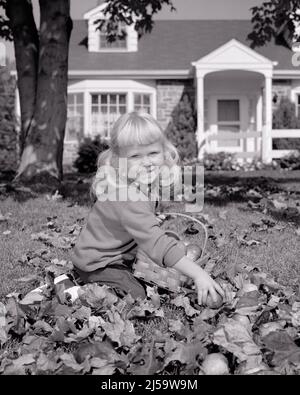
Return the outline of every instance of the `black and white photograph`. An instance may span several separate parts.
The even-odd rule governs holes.
[[[165,390],[201,391],[206,376],[300,376],[300,0],[0,0],[0,376],[89,376],[87,385],[94,390],[155,392]]]

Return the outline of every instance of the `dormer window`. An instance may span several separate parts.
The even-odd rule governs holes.
[[[88,21],[88,52],[95,52],[137,52],[138,48],[138,36],[137,32],[134,27],[134,23],[131,25],[127,25],[123,23],[120,23],[119,28],[119,32],[118,37],[115,41],[111,42],[107,41],[105,27],[103,27],[103,30],[99,30],[99,21],[104,20],[106,18],[103,12],[104,6],[105,8],[105,3],[101,3],[100,5],[84,14],[84,19]],[[120,36],[125,32],[124,38]]]
[[[99,50],[122,50],[127,49],[127,35],[126,33],[125,37],[119,38],[117,37],[115,41],[111,42],[107,41],[107,34],[104,32],[100,30],[99,33]],[[125,25],[121,24],[119,28],[119,35],[121,35],[122,29],[126,31],[126,25],[124,24]]]

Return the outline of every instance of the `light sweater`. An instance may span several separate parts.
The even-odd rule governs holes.
[[[170,267],[174,265],[185,255],[183,250],[177,244],[178,242],[173,238],[169,236],[161,229],[155,216],[156,202],[149,199],[146,195],[139,191],[135,191],[135,195],[133,199],[128,199],[125,201],[113,201],[109,200],[96,202],[89,213],[87,221],[78,238],[72,254],[73,265],[83,271],[90,272],[114,263],[124,260],[134,260],[137,250],[137,246],[153,260],[157,265]]]

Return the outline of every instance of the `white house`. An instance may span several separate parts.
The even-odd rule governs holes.
[[[283,154],[272,151],[272,138],[281,136],[282,131],[272,131],[272,112],[282,96],[288,96],[296,105],[296,109],[300,108],[300,69],[292,65],[293,52],[285,46],[273,43],[255,50],[251,49],[246,36],[253,30],[250,21],[240,20],[157,20],[151,34],[146,35],[139,40],[133,27],[127,27],[127,38],[108,45],[103,34],[96,29],[94,21],[102,17],[103,4],[84,14],[84,20],[75,20],[70,44],[68,98],[68,118],[65,141],[65,162],[69,162],[74,158],[79,141],[85,136],[95,136],[99,134],[108,139],[112,124],[120,114],[142,107],[155,116],[163,127],[167,127],[173,112],[183,93],[188,93],[195,104],[197,112],[197,135],[200,158],[206,152],[228,151],[236,153],[238,157],[245,158],[261,156],[265,162]],[[299,131],[288,131],[287,137],[300,137]]]

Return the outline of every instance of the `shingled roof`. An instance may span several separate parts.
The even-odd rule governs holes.
[[[94,71],[98,70],[107,71],[121,70],[125,71],[142,70],[160,71],[165,70],[192,70],[191,62],[199,59],[213,51],[233,38],[250,47],[247,36],[251,30],[251,22],[246,20],[157,20],[151,34],[146,34],[138,41],[138,52],[122,53],[96,53],[88,52],[87,45],[87,22],[83,20],[75,20],[70,44],[69,71]],[[287,70],[295,70],[291,62],[292,51],[285,47],[271,43],[263,47],[255,49],[257,52],[278,64],[274,69]]]

